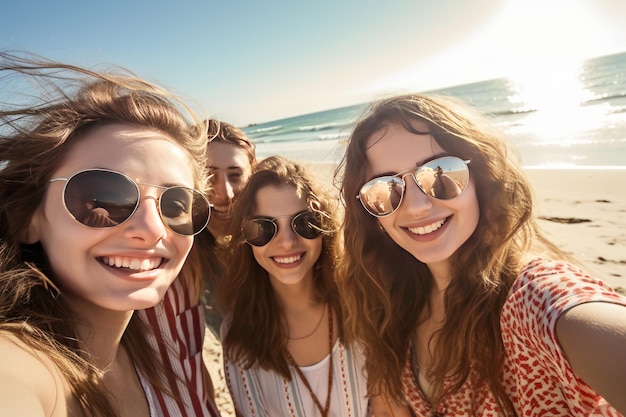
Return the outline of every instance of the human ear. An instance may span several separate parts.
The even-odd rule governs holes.
[[[33,244],[40,241],[40,232],[39,234],[40,226],[40,213],[38,208],[30,219],[28,226],[23,229],[18,235],[18,239],[21,243],[28,244]]]

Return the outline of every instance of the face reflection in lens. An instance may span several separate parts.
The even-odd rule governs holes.
[[[279,218],[292,216],[281,216],[273,218],[265,217],[260,217],[247,220],[241,229],[244,240],[251,245],[256,246],[263,246],[269,243],[274,237],[278,230],[278,226],[275,220]],[[321,232],[320,225],[319,215],[309,210],[305,210],[294,215],[290,223],[294,232],[300,236],[307,239],[313,239],[319,236]]]
[[[112,171],[94,169],[80,172],[69,178],[57,178],[50,181],[67,180],[64,190],[64,200],[66,208],[75,219],[86,226],[97,228],[113,227],[126,221],[132,216],[139,204],[140,191],[137,184],[131,179],[120,173]],[[145,184],[141,185],[152,186],[164,190],[158,201],[162,220],[168,227],[177,233],[184,235],[192,235],[198,233],[206,226],[209,216],[209,209],[208,202],[202,194],[195,190],[184,187],[167,187]]]
[[[404,178],[408,175],[413,175],[418,186],[426,195],[438,199],[446,200],[458,196],[466,187],[469,181],[469,173],[468,166],[469,162],[456,157],[441,157],[426,163],[415,170],[411,169],[400,173],[394,176],[384,176],[372,179],[362,186],[358,196],[364,208],[371,214],[378,217],[389,215],[398,208],[402,200],[406,184]]]

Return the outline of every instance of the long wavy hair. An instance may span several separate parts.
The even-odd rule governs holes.
[[[10,332],[27,345],[41,352],[52,360],[69,383],[72,391],[87,415],[109,417],[117,414],[101,383],[101,374],[78,339],[76,330],[80,314],[73,311],[56,284],[41,245],[22,245],[21,238],[43,198],[52,174],[64,161],[69,151],[94,128],[109,123],[126,123],[157,130],[167,135],[188,152],[195,174],[195,187],[203,192],[206,185],[204,166],[207,132],[190,127],[201,123],[192,110],[166,91],[120,68],[101,72],[55,62],[33,55],[0,53],[0,79],[3,95],[0,111],[0,329]],[[154,386],[167,392],[159,359],[146,342],[144,325],[135,315],[131,320],[122,340],[136,366],[146,375]],[[200,279],[192,266],[185,265],[181,274],[189,274],[199,297]],[[16,86],[26,86],[32,89],[18,91]]]
[[[502,385],[504,350],[500,327],[500,313],[510,288],[522,268],[523,256],[533,247],[551,254],[563,254],[542,236],[537,227],[533,212],[532,193],[528,182],[500,133],[492,129],[489,120],[452,98],[421,95],[403,95],[375,102],[355,127],[349,139],[345,155],[335,173],[335,181],[340,183],[346,207],[345,219],[342,229],[345,242],[345,255],[340,265],[339,284],[344,306],[346,341],[357,340],[366,348],[368,384],[372,393],[384,393],[398,401],[403,400],[400,378],[419,321],[420,313],[428,315],[432,276],[427,266],[399,247],[379,226],[376,218],[368,214],[355,197],[365,181],[368,164],[366,149],[369,138],[376,132],[390,125],[397,125],[415,134],[431,134],[436,142],[449,154],[471,160],[470,173],[475,185],[480,211],[480,218],[475,231],[450,260],[453,278],[445,293],[446,323],[437,333],[433,362],[427,374],[433,382],[435,399],[445,394],[444,379],[450,375],[455,382],[448,390],[453,392],[460,388],[475,368],[481,380],[487,382],[501,406],[510,414],[515,413]],[[427,133],[415,130],[416,121],[428,125]]]
[[[245,221],[254,215],[256,208],[256,197],[259,190],[267,186],[294,186],[299,197],[303,198],[309,208],[322,214],[322,252],[314,267],[314,283],[317,299],[328,302],[340,320],[342,316],[335,278],[337,225],[334,212],[336,204],[323,187],[298,164],[281,157],[274,156],[265,159],[257,164],[248,182],[235,202],[231,216],[229,232],[232,236],[228,271],[218,292],[219,302],[229,322],[229,328],[223,340],[224,353],[229,359],[247,368],[255,366],[274,371],[290,380],[291,376],[285,354],[288,338],[288,333],[267,272],[256,262],[251,248],[243,239],[240,229]]]

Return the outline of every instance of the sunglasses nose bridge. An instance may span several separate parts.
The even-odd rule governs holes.
[[[399,176],[402,182],[402,185],[403,189],[406,189],[407,184],[406,180],[406,176],[410,176],[411,177],[416,181],[415,175],[414,175],[415,173],[411,171],[407,171],[409,172],[405,172],[400,175]]]
[[[135,223],[139,222],[142,226],[137,228],[139,230],[144,230],[146,234],[162,236],[168,227],[163,216],[160,204],[160,196],[155,194],[141,194],[139,202],[132,215],[126,222]]]
[[[295,227],[293,223],[293,219],[286,216],[281,216],[281,218],[275,218],[273,222],[274,222],[275,226],[275,233],[273,239],[274,240],[281,244],[291,246],[298,238]]]

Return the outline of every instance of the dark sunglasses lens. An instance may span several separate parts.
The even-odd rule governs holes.
[[[160,198],[160,209],[163,220],[167,226],[177,233],[184,235],[193,235],[198,233],[205,227],[208,222],[210,213],[208,201],[197,191],[192,189],[181,187],[173,187],[164,191]]]
[[[395,211],[401,202],[404,188],[404,184],[401,178],[390,176],[386,176],[373,179],[361,187],[359,194],[359,198],[362,204],[369,213],[375,216],[385,216]]]
[[[454,157],[442,157],[429,162],[419,168],[415,175],[418,184],[423,191],[428,195],[435,198],[445,200],[453,198],[459,195],[466,187],[469,181],[469,171],[466,163],[461,159]]]
[[[295,216],[292,220],[292,226],[295,233],[304,238],[309,239],[314,239],[320,235],[320,231],[321,223],[318,216],[313,212],[306,211],[299,214]]]
[[[256,246],[263,246],[270,242],[276,233],[276,225],[270,219],[252,219],[245,222],[242,228],[242,234],[245,241],[251,245]]]
[[[81,223],[87,226],[99,228],[105,228],[117,225],[128,219],[134,212],[137,206],[139,193],[135,184],[123,175],[112,172],[94,170],[81,172],[70,178],[65,187],[64,196],[65,205],[72,216]]]

